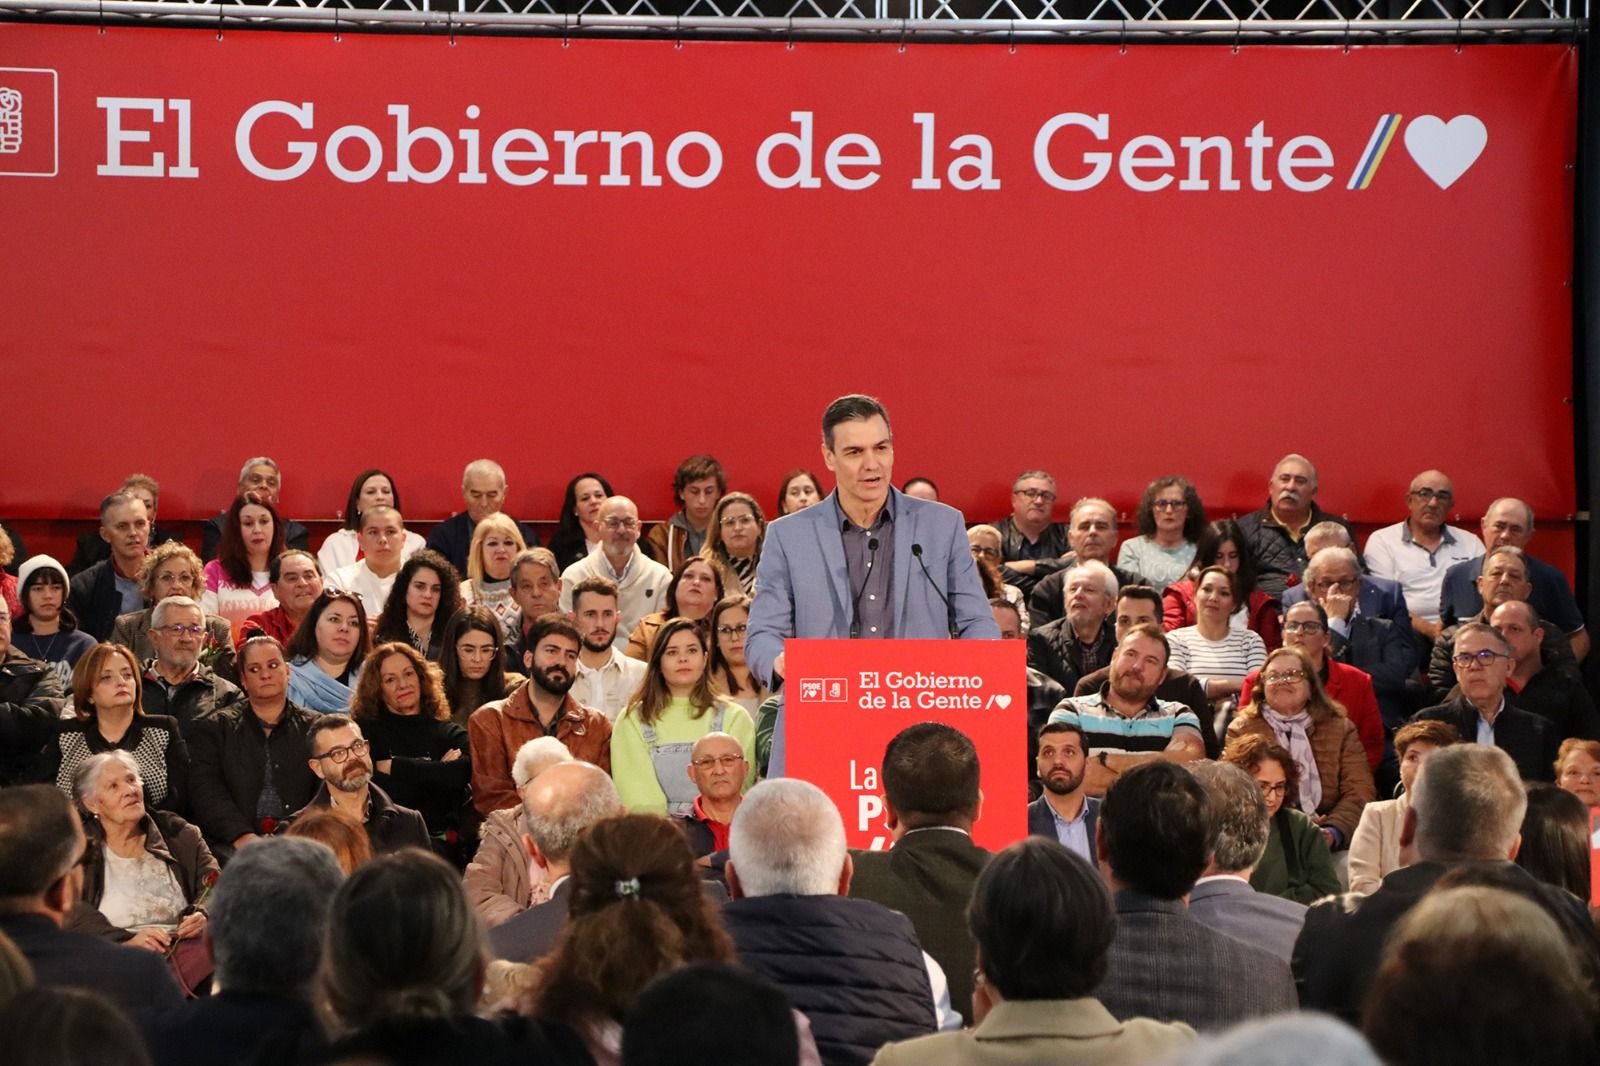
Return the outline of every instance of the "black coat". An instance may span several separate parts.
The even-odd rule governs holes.
[[[116,573],[109,557],[70,578],[69,604],[81,630],[101,642],[107,641],[111,636],[117,617],[124,612],[121,596],[116,587]]]
[[[1031,630],[1027,637],[1028,665],[1053,679],[1069,693],[1074,691],[1080,678],[1085,671],[1081,669],[1083,648],[1068,619],[1064,617]],[[1108,617],[1103,623],[1094,643],[1096,669],[1109,664],[1116,645],[1114,624]]]
[[[194,677],[170,688],[156,673],[153,660],[145,665],[143,685],[143,703],[146,713],[164,715],[174,718],[186,738],[191,736],[197,720],[213,718],[222,711],[246,702],[243,694],[233,683],[203,666]]]
[[[321,1028],[309,1003],[296,999],[223,991],[146,1019],[143,1028],[153,1066],[195,1066],[202,1063],[212,1066],[289,1066],[316,1058],[322,1048]]]
[[[374,764],[391,759],[390,772],[374,774],[374,780],[398,806],[419,810],[432,834],[459,829],[470,799],[471,762],[467,731],[449,719],[437,720],[420,716],[398,716],[381,709],[377,717],[360,723],[371,748],[370,757]],[[452,748],[461,751],[461,757],[448,762],[440,761]]]
[[[118,945],[87,934],[63,931],[49,916],[27,913],[0,915],[0,931],[13,941],[32,966],[38,986],[67,986],[99,993],[130,1014],[181,1007],[185,998],[165,961],[157,954],[141,948]]]
[[[65,700],[59,678],[52,666],[26,656],[11,647],[0,660],[0,787],[43,779],[42,761],[46,747],[54,736]]]
[[[1291,539],[1287,532],[1269,519],[1271,505],[1239,517],[1237,524],[1245,543],[1241,547],[1248,552],[1256,573],[1257,588],[1279,599],[1287,586],[1298,583],[1308,561],[1303,538],[1297,542]],[[1306,530],[1324,521],[1332,521],[1344,527],[1350,534],[1351,545],[1357,544],[1354,534],[1347,520],[1324,511],[1313,502]]]
[[[546,902],[523,911],[489,930],[490,949],[494,958],[523,963],[535,961],[550,953],[567,918],[570,899],[570,879],[561,882]]]
[[[128,752],[140,766],[147,807],[185,814],[189,811],[189,781],[191,774],[191,759],[187,744],[176,721],[172,717],[136,713],[126,733],[115,744],[105,739],[92,719],[74,718],[57,722],[55,742],[47,749],[44,763],[46,770],[45,778],[65,791],[70,790],[77,768],[92,755],[119,749]]]
[[[431,848],[427,824],[416,810],[396,804],[381,788],[374,784],[368,786],[368,807],[365,829],[374,855],[390,853],[406,847]],[[309,810],[332,806],[327,784],[323,783],[305,806],[292,813],[279,828],[284,828]]]
[[[1496,719],[1494,728],[1495,746],[1505,751],[1516,764],[1519,775],[1530,781],[1552,781],[1559,742],[1554,726],[1546,719],[1512,705],[1508,702]],[[1463,742],[1475,742],[1479,717],[1477,710],[1463,695],[1448,702],[1419,711],[1410,721],[1439,720],[1454,725]]]
[[[1065,582],[1072,572],[1073,566],[1066,566],[1038,579],[1029,595],[1028,606],[1031,629],[1035,630],[1063,616],[1065,612],[1064,595]],[[1148,580],[1138,573],[1113,566],[1112,571],[1117,580],[1119,588],[1131,585],[1148,585]]]
[[[303,807],[317,791],[319,780],[310,768],[307,732],[317,716],[288,703],[278,725],[268,734],[246,700],[212,717],[195,720],[192,731],[191,814],[212,845],[231,845],[237,837],[264,831],[256,816],[257,801],[266,777],[269,754],[275,787],[283,801],[286,813]]]

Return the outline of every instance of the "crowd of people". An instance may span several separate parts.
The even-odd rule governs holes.
[[[736,1063],[1271,1061],[1289,1039],[1304,1062],[1593,1062],[1600,1016],[1592,826],[1600,798],[1600,718],[1580,670],[1590,639],[1566,577],[1530,553],[1533,510],[1510,496],[1489,505],[1478,534],[1447,524],[1455,487],[1439,470],[1411,479],[1404,518],[1358,542],[1348,523],[1319,506],[1316,468],[1294,453],[1277,463],[1258,512],[1210,521],[1194,484],[1172,475],[1148,485],[1125,540],[1106,500],[1085,495],[1057,521],[1057,481],[1040,469],[1016,477],[1010,515],[969,525],[924,477],[895,488],[889,413],[871,397],[847,396],[824,413],[822,459],[835,484],[796,468],[769,495],[733,490],[715,457],[690,456],[673,478],[677,513],[646,531],[634,503],[597,472],[572,477],[549,545],[506,512],[507,477],[490,459],[465,468],[462,512],[422,534],[408,528],[394,476],[371,468],[352,482],[341,526],[313,551],[306,527],[280,514],[278,464],[253,457],[196,550],[155,523],[160,485],[137,473],[110,494],[67,565],[0,535],[0,857],[0,1028],[17,1063],[373,1062]],[[977,747],[949,724],[910,724],[880,753],[886,851],[851,852],[835,802],[785,771],[784,640],[791,637],[1014,639],[1027,645],[1028,837],[992,854],[971,839],[984,810]]]

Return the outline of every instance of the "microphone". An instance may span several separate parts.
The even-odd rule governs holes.
[[[875,563],[875,556],[880,543],[876,537],[871,537],[867,544],[869,555],[867,570],[860,588],[854,592],[852,607],[852,621],[850,631],[850,639],[859,639],[861,626],[859,611],[860,600],[870,580],[873,567]]]
[[[923,550],[920,543],[913,543],[912,552],[924,574],[939,597],[944,603],[947,610],[948,631],[951,639],[958,639],[958,630],[954,608],[950,600],[932,576],[923,558]]]

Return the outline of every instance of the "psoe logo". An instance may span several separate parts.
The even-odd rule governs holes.
[[[0,67],[0,176],[54,176],[59,172],[58,75],[54,69]]]
[[[818,679],[802,679],[798,681],[801,700],[808,703],[843,703],[848,701],[848,686],[844,678],[820,678]]]

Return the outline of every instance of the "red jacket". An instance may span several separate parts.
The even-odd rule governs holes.
[[[1281,624],[1281,606],[1278,600],[1257,589],[1249,596],[1249,628],[1261,637],[1266,651],[1271,652],[1282,645]],[[1167,586],[1163,593],[1164,607],[1163,630],[1169,631],[1196,624],[1197,608],[1194,596],[1194,582],[1189,578]]]
[[[1343,706],[1350,721],[1355,726],[1370,767],[1375,772],[1382,758],[1384,742],[1384,728],[1370,675],[1352,666],[1328,658],[1325,688],[1330,698]],[[1260,670],[1250,671],[1244,680],[1240,696],[1240,706],[1248,703]]]

